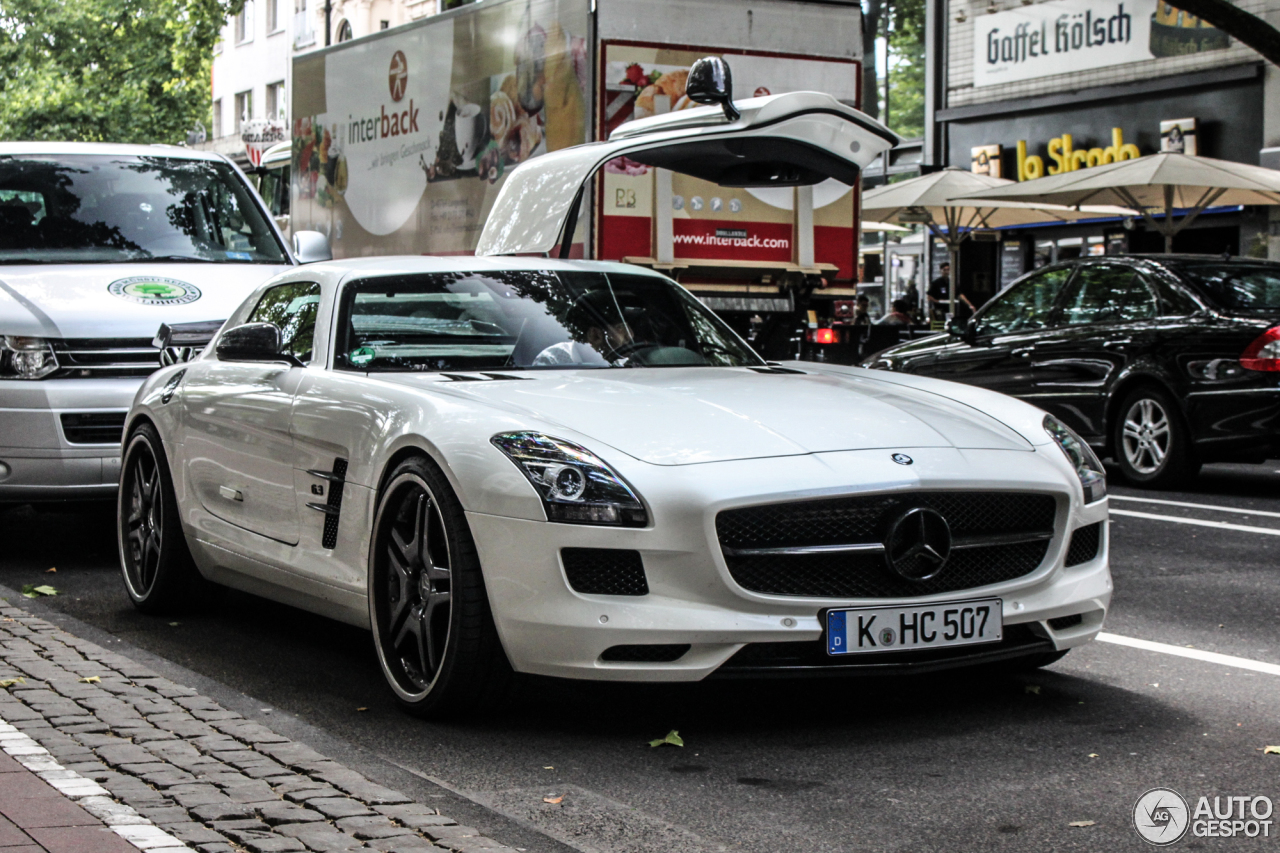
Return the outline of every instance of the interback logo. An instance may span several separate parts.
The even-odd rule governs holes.
[[[398,102],[404,97],[407,86],[407,61],[403,51],[397,50],[392,57],[389,70],[389,83],[390,95],[393,101]]]

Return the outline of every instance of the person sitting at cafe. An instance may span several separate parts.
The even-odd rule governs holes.
[[[899,326],[909,326],[911,323],[911,317],[909,311],[909,306],[906,299],[896,299],[891,303],[892,311],[876,322],[876,325]]]
[[[869,298],[866,294],[857,296],[855,308],[852,320],[852,325],[856,326],[869,325],[872,323],[869,311]]]

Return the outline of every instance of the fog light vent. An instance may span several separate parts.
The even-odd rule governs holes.
[[[1052,618],[1048,620],[1049,626],[1056,631],[1060,631],[1075,627],[1083,623],[1083,614],[1074,614],[1072,615]]]
[[[651,663],[676,661],[687,653],[691,647],[689,644],[648,644],[644,645],[620,645],[611,647],[601,654],[601,659],[610,662],[644,662]]]
[[[571,589],[584,594],[632,596],[646,596],[649,591],[640,553],[636,550],[588,548],[563,548],[560,554]]]
[[[1073,532],[1067,552],[1065,566],[1070,567],[1088,562],[1096,558],[1100,546],[1102,522],[1095,523],[1078,529]]]

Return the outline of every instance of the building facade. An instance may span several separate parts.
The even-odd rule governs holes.
[[[1257,165],[1280,166],[1280,73],[1253,50],[1162,0],[933,0],[929,10],[932,59],[928,98],[933,120],[925,144],[928,163],[964,167],[1015,181],[1171,150]],[[1162,240],[1139,219],[1115,218],[1080,224],[1005,230],[998,241],[972,244],[962,259],[962,284],[984,298],[1030,268],[1082,254],[1162,251]],[[1280,224],[1271,208],[1212,208],[1175,239],[1175,251],[1276,257],[1280,249]],[[1280,24],[1280,0],[1240,0],[1238,6],[1274,24]]]

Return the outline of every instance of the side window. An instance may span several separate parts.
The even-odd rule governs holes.
[[[1148,281],[1154,284],[1159,300],[1159,313],[1164,316],[1186,316],[1196,313],[1200,308],[1193,298],[1176,285],[1157,274]]]
[[[320,297],[320,285],[301,281],[276,286],[266,291],[246,322],[263,322],[275,324],[281,330],[283,349],[291,353],[304,363],[310,363],[314,344],[314,330]]]
[[[1058,268],[1035,274],[1016,284],[1003,294],[995,298],[979,315],[977,334],[982,335],[993,335],[1046,328],[1050,325],[1057,299],[1070,276],[1071,268]]]
[[[1081,268],[1064,306],[1063,321],[1066,325],[1086,325],[1100,323],[1127,322],[1154,318],[1157,312],[1155,300],[1151,292],[1138,274],[1129,267],[1105,265],[1089,265]]]

